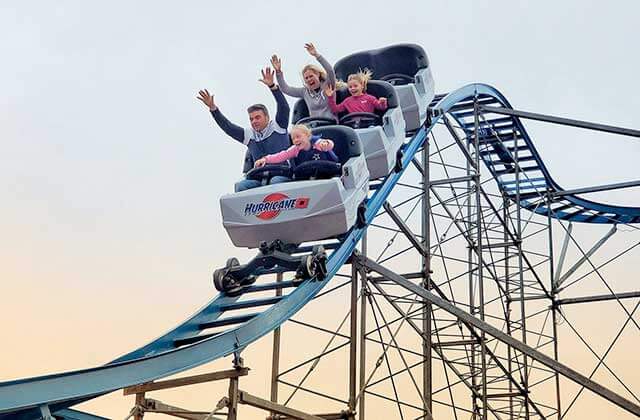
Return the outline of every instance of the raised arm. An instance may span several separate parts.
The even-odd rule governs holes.
[[[271,91],[277,103],[277,110],[275,120],[280,127],[286,130],[288,126],[290,110],[289,106],[282,92],[274,82],[274,71],[268,67],[262,70],[262,79],[259,80],[266,85]]]
[[[324,92],[328,99],[328,103],[329,107],[334,114],[337,115],[341,112],[345,111],[345,107],[344,102],[338,105],[336,102],[336,98],[335,91],[331,85],[327,85],[324,90]]]
[[[321,65],[325,71],[327,75],[327,80],[328,84],[335,87],[336,83],[336,76],[334,70],[332,66],[323,56],[318,53],[316,48],[313,43],[306,43],[305,48],[309,53],[311,55],[316,58],[316,59]]]
[[[281,60],[277,55],[272,55],[271,62],[275,70],[277,82],[280,87],[280,90],[285,94],[293,97],[302,98],[304,94],[305,89],[301,87],[292,87],[287,84],[283,76]]]
[[[243,128],[232,123],[223,115],[217,106],[214,101],[214,95],[209,93],[208,90],[204,89],[199,91],[197,98],[206,106],[208,107],[214,119],[218,125],[227,135],[240,142],[244,142],[244,130]]]
[[[289,105],[280,88],[276,85],[274,89],[271,89],[272,93],[275,98],[277,105],[277,110],[275,120],[278,125],[282,128],[286,130],[288,126],[289,122],[290,114],[290,109]]]
[[[293,158],[297,156],[299,152],[299,148],[294,145],[284,150],[273,154],[267,155],[262,158],[257,160],[255,164],[256,167],[261,167],[266,164],[270,164],[281,163]]]
[[[383,111],[387,109],[388,103],[388,102],[386,97],[381,97],[378,99],[372,96],[375,109],[378,110]]]

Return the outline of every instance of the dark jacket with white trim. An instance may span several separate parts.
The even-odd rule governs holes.
[[[219,108],[211,112],[214,119],[220,128],[229,136],[247,146],[254,162],[259,159],[269,154],[273,154],[286,149],[291,145],[287,131],[289,120],[290,108],[283,94],[279,88],[277,88],[271,92],[276,99],[277,109],[275,120],[270,120],[265,129],[259,132],[250,127],[248,128],[243,128],[232,123],[222,114]]]

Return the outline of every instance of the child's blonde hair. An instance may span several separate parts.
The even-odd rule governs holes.
[[[310,70],[318,74],[318,75],[320,82],[324,82],[327,78],[327,76],[326,71],[322,68],[314,64],[308,64],[303,67],[301,74],[304,81],[304,73]]]
[[[369,69],[365,68],[364,70],[360,69],[357,73],[351,74],[347,77],[347,82],[351,80],[355,80],[359,82],[363,85],[363,91],[366,91],[368,81],[372,78],[373,74]]]
[[[296,124],[292,126],[290,130],[290,134],[295,130],[299,130],[303,132],[306,135],[310,137],[312,134],[311,130],[306,126],[302,124]]]

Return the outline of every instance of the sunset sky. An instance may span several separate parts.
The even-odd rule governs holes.
[[[301,85],[298,69],[312,60],[302,46],[310,40],[331,63],[352,52],[406,41],[423,45],[429,56],[438,92],[448,92],[473,81],[497,86],[515,108],[640,129],[640,58],[637,53],[639,3],[630,2],[562,1],[378,1],[356,2],[334,1],[139,2],[31,1],[6,0],[0,3],[0,206],[0,311],[3,339],[0,381],[99,365],[140,346],[174,326],[215,295],[210,274],[230,256],[250,257],[253,251],[234,249],[222,226],[218,200],[240,176],[244,147],[224,135],[195,96],[199,89],[208,88],[227,117],[238,124],[247,125],[246,106],[259,101],[276,111],[269,91],[256,80],[272,53],[280,54],[289,84]],[[555,179],[564,187],[573,188],[638,179],[639,140],[634,138],[532,127],[537,146]],[[268,399],[270,335],[250,350],[245,358],[254,369],[246,387]],[[125,418],[134,400],[117,393],[82,406],[88,411],[113,418]],[[222,395],[207,388],[206,395],[191,393],[174,394],[176,403],[211,408]],[[639,205],[638,188],[598,194],[598,198],[621,205]],[[634,290],[639,269],[637,260],[616,270],[627,291]],[[601,402],[583,405],[573,415],[592,412],[617,413],[620,420],[627,415]],[[636,352],[618,355],[634,372],[636,390],[640,383]],[[197,370],[201,372],[230,367],[228,359]],[[243,418],[265,418],[258,411]]]

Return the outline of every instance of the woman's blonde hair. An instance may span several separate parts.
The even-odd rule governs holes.
[[[322,68],[316,65],[312,64],[308,64],[303,67],[301,74],[304,81],[304,73],[305,73],[309,70],[310,70],[318,74],[318,75],[320,82],[324,82],[327,78],[327,76],[326,71]]]
[[[373,74],[369,69],[365,68],[364,70],[360,69],[357,73],[351,74],[347,77],[347,82],[351,80],[356,80],[360,82],[363,86],[363,90],[366,91],[368,81],[372,78]]]
[[[306,126],[302,124],[296,124],[292,126],[289,132],[290,132],[290,134],[295,130],[299,130],[303,132],[306,135],[310,137],[312,134],[311,130]]]

